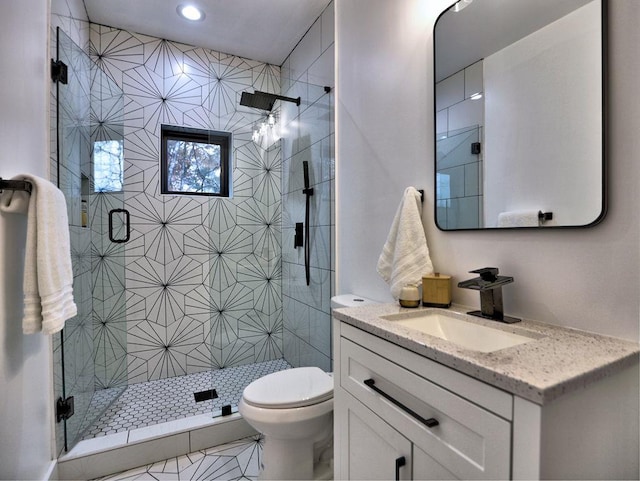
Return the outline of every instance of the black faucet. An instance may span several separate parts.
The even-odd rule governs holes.
[[[476,273],[480,275],[479,277],[459,282],[457,287],[476,290],[480,291],[481,310],[468,312],[468,314],[484,318],[495,320],[506,323],[512,323],[519,322],[520,319],[515,318],[504,315],[502,293],[502,286],[506,284],[514,282],[514,278],[507,276],[498,276],[499,269],[494,267],[486,267],[470,271],[470,273]]]

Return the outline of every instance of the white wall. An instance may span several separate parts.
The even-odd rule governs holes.
[[[353,292],[383,301],[392,301],[387,287],[374,269],[404,187],[412,184],[427,191],[423,218],[435,269],[454,275],[454,283],[471,277],[469,270],[485,266],[498,266],[503,274],[515,276],[515,283],[503,288],[506,314],[638,340],[639,324],[640,260],[638,198],[639,175],[637,157],[640,146],[640,106],[635,102],[640,65],[636,49],[640,41],[640,2],[633,0],[610,1],[610,82],[609,213],[601,225],[579,230],[439,232],[433,223],[433,115],[432,26],[439,12],[451,3],[446,0],[336,0],[337,72],[337,292]],[[480,305],[477,292],[453,288],[454,301],[474,307]]]
[[[52,463],[52,440],[51,349],[50,338],[37,334],[24,336],[21,327],[22,303],[22,281],[26,220],[17,216],[0,215],[0,394],[0,479],[41,479],[47,477]],[[3,2],[0,20],[0,58],[2,85],[0,93],[0,144],[4,147],[0,157],[0,176],[7,178],[24,171],[46,178],[49,155],[48,134],[48,106],[49,96],[47,39],[48,35],[48,3],[40,0],[22,0],[18,2]]]
[[[600,2],[592,2],[484,59],[485,114],[484,165],[484,204],[485,226],[496,228],[499,212],[533,209],[553,212],[553,220],[545,225],[589,225],[601,214],[601,180],[602,138],[594,133],[601,130],[602,109],[599,97],[602,87],[599,63],[601,44],[599,33]],[[515,135],[525,131],[530,135]]]
[[[432,170],[427,161],[432,155],[433,104],[431,100],[433,89],[427,75],[429,39],[438,4],[445,4],[447,0],[437,2],[422,0],[336,0],[336,74],[337,78],[336,135],[336,294],[350,292],[381,300],[391,300],[388,288],[376,272],[376,264],[403,191],[409,185],[428,190],[427,196],[432,200]],[[416,15],[423,8],[423,15]]]

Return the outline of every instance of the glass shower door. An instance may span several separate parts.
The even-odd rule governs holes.
[[[334,168],[333,161],[334,106],[330,88],[298,80],[283,78],[280,71],[242,72],[229,83],[218,72],[226,72],[222,63],[211,65],[211,124],[216,128],[233,129],[234,152],[233,197],[212,199],[209,206],[209,231],[206,241],[209,246],[207,286],[211,316],[209,328],[214,387],[220,400],[219,405],[235,413],[244,387],[253,380],[275,371],[300,366],[315,366],[331,371],[331,228]],[[240,103],[242,92],[269,92],[289,98],[276,100],[271,111]],[[307,239],[309,283],[305,270],[304,249],[294,247],[295,225],[300,222],[308,223],[309,235]],[[310,188],[314,190],[306,217],[305,164]],[[219,389],[226,383],[216,381],[230,375],[234,373],[234,389]],[[220,411],[214,406],[214,416]]]
[[[123,260],[119,248],[114,248],[105,242],[108,224],[103,210],[106,205],[122,206],[122,193],[113,194],[109,199],[96,189],[96,161],[98,151],[111,148],[99,142],[119,142],[122,148],[122,120],[123,102],[122,93],[91,61],[87,54],[58,28],[55,33],[56,60],[66,65],[66,82],[59,80],[53,85],[55,102],[52,106],[52,119],[55,126],[52,175],[65,196],[68,211],[74,284],[74,298],[78,308],[78,315],[66,321],[64,330],[54,338],[54,359],[55,394],[59,405],[56,429],[58,452],[71,449],[81,438],[83,433],[121,392],[127,385],[126,356],[126,329],[121,329],[126,313],[125,306]]]
[[[212,372],[212,386],[218,396],[212,404],[213,416],[235,413],[244,387],[256,378],[282,368],[283,361],[282,336],[282,288],[280,234],[281,224],[281,142],[276,134],[277,126],[270,124],[266,112],[239,104],[242,92],[257,90],[274,92],[279,90],[279,71],[268,69],[252,72],[246,64],[223,58],[209,65],[208,101],[207,106],[209,129],[233,133],[233,156],[230,197],[211,197],[208,203],[206,232],[202,243],[208,246],[206,252],[204,293],[209,319],[205,325]],[[263,124],[263,132],[259,141],[254,130]]]

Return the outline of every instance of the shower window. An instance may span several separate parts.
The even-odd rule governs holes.
[[[161,181],[163,194],[185,194],[208,195],[229,197],[229,180],[231,148],[231,134],[227,132],[222,132],[163,125],[161,133]]]

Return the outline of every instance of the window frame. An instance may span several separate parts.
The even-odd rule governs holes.
[[[228,132],[194,128],[190,127],[166,125],[162,123],[161,127],[160,144],[160,184],[161,194],[178,195],[189,195],[223,197],[230,197],[230,174],[232,162],[231,158],[232,146],[232,133]],[[220,193],[208,192],[198,192],[169,190],[168,167],[168,159],[167,140],[174,140],[220,145]]]

